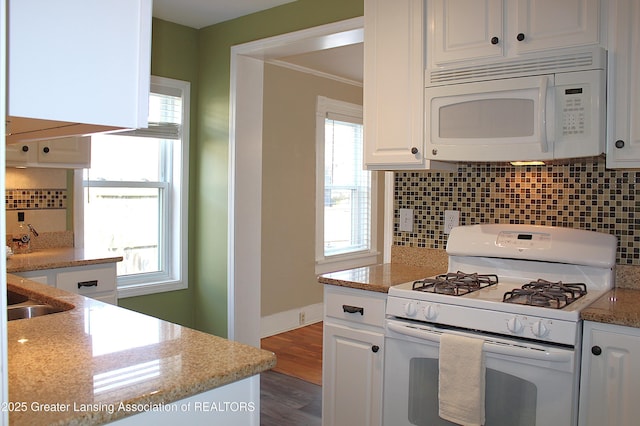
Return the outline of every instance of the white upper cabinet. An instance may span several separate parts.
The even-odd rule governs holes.
[[[423,114],[424,66],[424,17],[423,0],[365,0],[364,87],[364,163],[368,170],[386,170],[442,168],[451,169],[452,165],[426,160],[424,152]]]
[[[9,0],[8,94],[8,116],[46,120],[49,127],[70,127],[73,122],[101,126],[100,130],[111,128],[138,128],[147,126],[150,73],[152,0],[67,0],[61,1]],[[65,122],[60,126],[51,126],[51,121]]]
[[[434,64],[440,64],[480,58],[498,58],[504,56],[504,24],[503,20],[504,8],[503,0],[437,0],[430,2],[429,27],[432,37],[431,50],[430,54],[433,59]]]
[[[609,68],[607,140],[607,168],[640,168],[640,31],[640,3],[636,0],[619,0],[611,2],[609,33]]]
[[[51,140],[32,142],[26,142],[6,145],[6,166],[25,167],[64,168],[72,169],[81,168],[89,168],[91,161],[91,146],[90,137],[68,137]]]
[[[515,27],[509,26],[509,37],[517,53],[521,53],[577,46],[597,45],[600,41],[600,0],[515,0],[509,0],[509,8],[512,4],[515,8],[515,17],[509,20],[518,23]]]
[[[427,19],[428,23],[427,46],[428,58],[430,67],[434,67],[461,62],[496,59],[515,56],[525,53],[559,48],[596,45],[600,42],[600,4],[599,0],[452,0],[428,0]]]

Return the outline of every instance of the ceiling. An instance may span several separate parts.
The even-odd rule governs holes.
[[[153,16],[164,20],[199,29],[204,27],[275,7],[284,4],[293,2],[295,0],[153,0]]]
[[[215,24],[292,2],[294,0],[153,0],[153,17],[198,29]],[[359,83],[363,81],[363,43],[356,43],[351,45],[280,58],[276,62],[293,64],[296,68],[304,68]]]
[[[363,43],[357,43],[341,47],[323,50],[292,56],[283,57],[278,59],[279,62],[285,62],[293,65],[361,84],[363,80]]]

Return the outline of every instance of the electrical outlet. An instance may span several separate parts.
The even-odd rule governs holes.
[[[399,209],[400,217],[399,230],[402,232],[413,232],[413,221],[414,223],[413,209],[402,208]]]
[[[299,313],[299,324],[301,325],[305,324],[306,319],[305,317],[305,313],[306,312],[302,311],[300,312]]]
[[[459,211],[451,210],[446,210],[445,212],[444,231],[445,234],[449,234],[453,228],[459,225]]]

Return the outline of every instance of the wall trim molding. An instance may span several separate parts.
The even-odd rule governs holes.
[[[323,319],[324,303],[318,303],[262,317],[260,331],[261,338],[264,338],[322,321]],[[300,313],[304,313],[305,320],[303,324],[300,323]]]
[[[338,76],[328,73],[316,70],[299,65],[290,63],[282,60],[273,59],[265,62],[269,64],[296,71],[312,75],[317,77],[324,78],[336,81],[342,83],[351,85],[359,87],[363,87],[363,83],[351,79]]]

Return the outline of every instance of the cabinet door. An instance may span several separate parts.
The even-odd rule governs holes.
[[[423,0],[365,0],[364,87],[364,161],[367,169],[384,169],[423,168],[425,164],[423,150],[423,135],[422,126],[424,78],[423,29]]]
[[[151,18],[152,0],[67,0],[63,2],[34,0],[10,0],[8,6],[9,17],[8,82],[8,115],[12,116],[129,128],[146,127],[148,118],[148,104],[150,83]]]
[[[585,326],[585,336],[583,352],[583,382],[581,386],[580,424],[598,426],[604,425],[615,426],[628,426],[637,425],[640,417],[640,406],[636,400],[640,390],[640,337],[639,330],[625,327],[597,324],[591,327],[588,322]]]
[[[8,144],[6,146],[6,157],[5,159],[8,166],[25,166],[36,161],[37,155],[37,143],[30,143]]]
[[[79,168],[90,167],[90,137],[71,137],[69,138],[64,138],[47,141],[38,142],[38,162],[45,165],[53,163],[72,165]]]
[[[426,37],[430,47],[429,53],[431,66],[464,60],[501,57],[504,53],[503,8],[503,0],[436,0],[431,2],[428,16],[430,37]]]
[[[620,0],[611,3],[610,17],[609,54],[608,119],[607,155],[606,160],[608,168],[635,168],[640,167],[640,78],[640,49],[640,3],[636,0]]]
[[[323,425],[328,426],[348,425],[353,426],[359,425],[372,426],[381,424],[382,402],[382,385],[383,349],[384,337],[382,333],[371,332],[325,322],[324,327],[323,372]]]
[[[598,44],[600,39],[600,0],[564,0],[560,1],[550,0],[511,0],[517,8],[515,22],[509,21],[509,42],[513,44],[516,53],[520,53],[566,47],[591,45]]]
[[[91,143],[89,137],[70,137],[47,141],[15,143],[6,145],[6,165],[11,166],[16,166],[54,168],[86,168],[90,167],[90,151]]]

